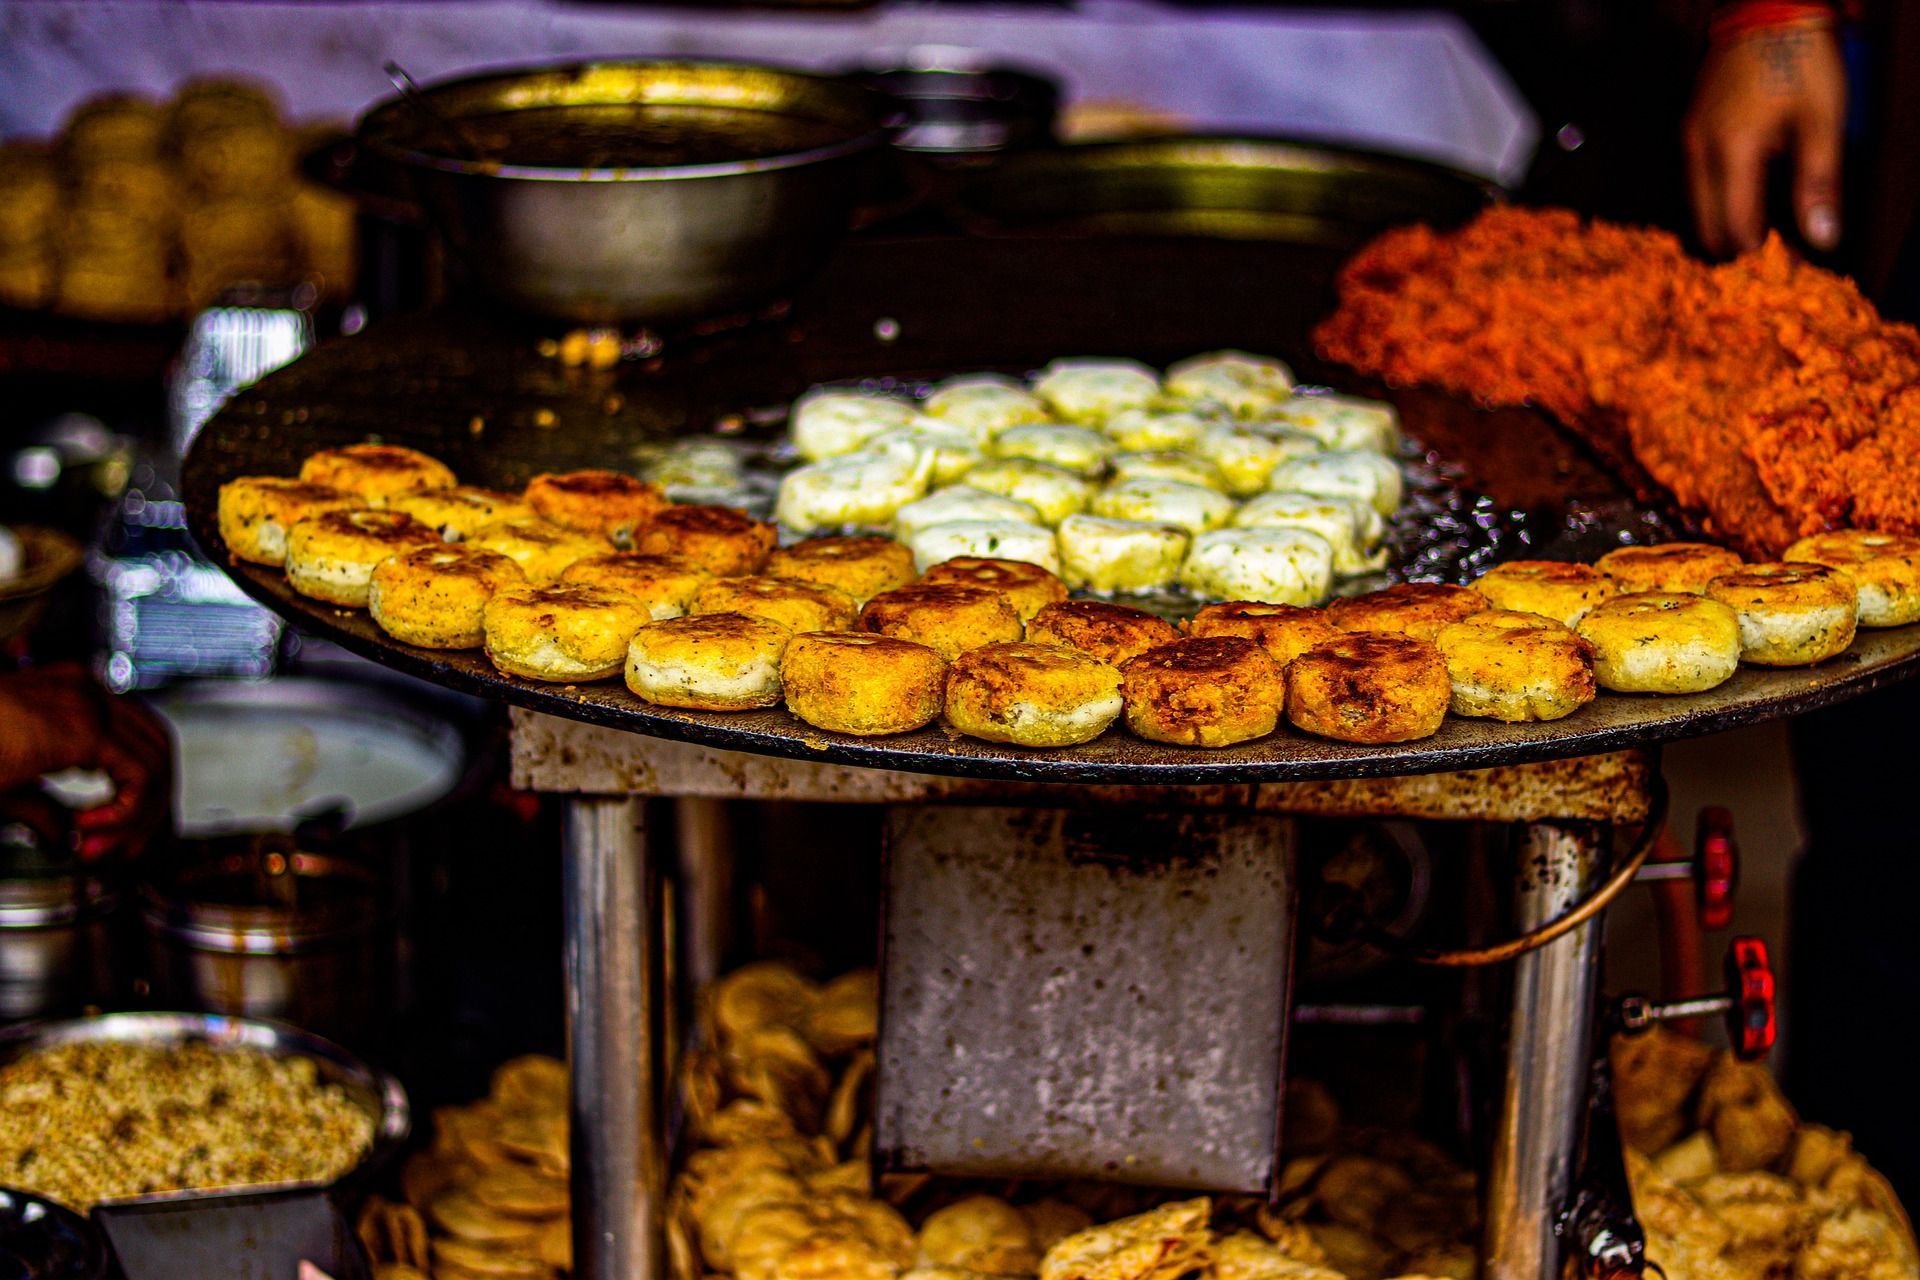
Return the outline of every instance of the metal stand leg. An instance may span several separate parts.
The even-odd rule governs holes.
[[[572,1081],[571,1160],[575,1276],[582,1280],[665,1280],[663,1218],[666,1161],[656,1029],[662,1015],[656,876],[647,855],[638,799],[576,796],[567,801],[563,842],[568,1030]]]
[[[690,989],[700,990],[719,978],[733,943],[734,870],[732,843],[725,807],[721,801],[707,798],[679,798],[674,801],[678,840],[678,888],[681,952],[685,960],[684,977]]]
[[[1563,937],[1516,960],[1504,1094],[1492,1160],[1487,1208],[1486,1248],[1488,1280],[1548,1280],[1561,1274],[1561,1244],[1554,1230],[1568,1197],[1588,1078],[1592,1015],[1598,977],[1602,917],[1597,917]],[[1569,828],[1537,823],[1527,829],[1520,854],[1516,900],[1517,926],[1527,930],[1548,923],[1574,906],[1604,874],[1604,828]]]

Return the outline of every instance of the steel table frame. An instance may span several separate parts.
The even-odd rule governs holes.
[[[1418,777],[1203,786],[1121,787],[1004,783],[760,757],[635,735],[518,709],[513,713],[513,776],[516,786],[565,797],[566,966],[572,1113],[575,1274],[583,1280],[666,1280],[663,1220],[669,1156],[665,1126],[673,1041],[661,886],[668,858],[647,839],[643,799],[768,799],[889,804],[922,802],[1231,807],[1274,814],[1500,821],[1528,824],[1518,871],[1515,928],[1531,928],[1559,917],[1605,876],[1610,824],[1639,822],[1649,814],[1657,761],[1640,751]],[[1554,1224],[1567,1197],[1585,1092],[1604,912],[1567,935],[1517,960],[1505,1079],[1486,1209],[1486,1273],[1491,1280],[1545,1280],[1560,1273],[1560,1249]],[[692,974],[710,978],[718,965],[710,922],[728,875],[683,835],[679,872],[687,892]],[[693,807],[691,817],[706,822],[711,811]]]

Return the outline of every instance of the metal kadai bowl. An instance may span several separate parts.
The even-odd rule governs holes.
[[[984,171],[958,195],[954,212],[969,230],[985,235],[1201,237],[1284,242],[1350,250],[1390,227],[1418,222],[1445,227],[1464,222],[1499,194],[1494,184],[1434,163],[1332,145],[1277,138],[1210,136],[1176,136],[1129,141],[1070,144],[1023,151]]]
[[[395,1077],[370,1065],[333,1042],[286,1024],[209,1014],[169,1012],[125,1012],[59,1021],[28,1022],[0,1030],[0,1064],[9,1063],[39,1050],[88,1041],[165,1046],[203,1041],[222,1048],[249,1049],[277,1057],[305,1057],[315,1062],[321,1080],[337,1085],[373,1120],[372,1140],[359,1162],[333,1185],[358,1192],[397,1153],[410,1132],[410,1107],[406,1092]],[[182,1201],[271,1189],[257,1185],[164,1192],[118,1203]]]
[[[511,307],[581,323],[672,322],[726,314],[778,297],[818,268],[847,231],[876,153],[889,138],[887,99],[848,81],[758,66],[637,60],[510,71],[431,85],[416,99],[394,98],[371,109],[358,124],[357,145],[421,206],[482,289]]]

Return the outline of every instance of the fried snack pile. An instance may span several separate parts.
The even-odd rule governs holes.
[[[155,322],[207,304],[225,287],[243,279],[283,285],[311,281],[329,296],[342,296],[355,275],[356,239],[352,201],[301,177],[296,160],[330,130],[286,125],[268,93],[249,83],[212,79],[188,82],[166,103],[126,94],[96,96],[75,109],[56,143],[0,146],[0,303],[114,322]]]
[[[1783,563],[1744,564],[1733,551],[1700,542],[1617,548],[1592,565],[1514,559],[1491,568],[1470,587],[1408,582],[1312,608],[1249,598],[1208,604],[1178,626],[1141,608],[1071,596],[1069,584],[1037,562],[1006,556],[952,556],[917,570],[912,552],[884,536],[821,536],[779,548],[774,527],[729,507],[674,504],[659,486],[606,469],[539,475],[519,495],[462,485],[442,461],[401,445],[361,444],[310,454],[297,477],[244,476],[221,486],[217,522],[232,557],[283,567],[294,591],[330,605],[363,609],[396,642],[433,649],[480,648],[509,677],[571,685],[620,677],[648,705],[729,713],[781,706],[810,727],[861,738],[911,732],[937,721],[956,734],[1039,750],[1090,743],[1120,721],[1141,740],[1212,749],[1265,739],[1286,724],[1323,739],[1366,744],[1413,742],[1436,734],[1449,714],[1517,723],[1572,716],[1597,695],[1702,693],[1730,679],[1740,666],[1812,666],[1846,652],[1859,628],[1920,623],[1920,537],[1846,529],[1790,544]]]
[[[1066,1280],[1343,1280],[1383,1280],[1393,1276],[1472,1277],[1478,1214],[1473,1176],[1437,1149],[1405,1132],[1341,1131],[1334,1102],[1315,1085],[1290,1088],[1290,1156],[1277,1206],[1248,1196],[1220,1200],[1088,1184],[1036,1189],[1019,1202],[919,1177],[892,1179],[876,1193],[867,1174],[877,997],[872,974],[858,971],[820,987],[778,964],[756,964],[729,975],[704,994],[701,1010],[703,1047],[690,1053],[681,1081],[688,1131],[696,1145],[674,1182],[669,1209],[669,1250],[675,1276],[688,1280],[733,1275],[745,1280],[806,1280],[826,1276],[895,1280],[984,1280],[997,1276]]]
[[[495,1071],[489,1096],[475,1103],[435,1110],[431,1145],[410,1157],[399,1176],[405,1204],[371,1198],[361,1215],[357,1229],[376,1265],[376,1280],[552,1280],[571,1268],[568,1115],[569,1079],[563,1062],[532,1055],[507,1061]]]
[[[1583,220],[1566,211],[1497,208],[1452,234],[1419,227],[1389,232],[1356,255],[1340,276],[1341,305],[1315,335],[1323,354],[1395,383],[1431,383],[1496,404],[1535,403],[1581,431],[1605,435],[1617,424],[1642,469],[1717,536],[1763,558],[1776,555],[1798,537],[1845,526],[1913,534],[1920,525],[1920,331],[1883,320],[1850,281],[1800,261],[1776,238],[1732,263],[1714,267],[1688,258],[1669,234]]]
[[[312,1060],[194,1042],[164,1046],[109,1041],[72,1043],[35,1051],[0,1067],[0,1184],[34,1192],[84,1213],[98,1203],[172,1191],[334,1180],[354,1167],[372,1144],[374,1121],[339,1086],[322,1082]]]
[[[1612,1056],[1619,1117],[1638,1214],[1648,1235],[1647,1258],[1663,1267],[1670,1280],[1844,1280],[1903,1280],[1920,1275],[1911,1225],[1890,1185],[1852,1148],[1847,1134],[1800,1122],[1764,1066],[1740,1061],[1693,1039],[1659,1029],[1614,1041]]]

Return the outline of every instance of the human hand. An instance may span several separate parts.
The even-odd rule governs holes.
[[[10,788],[67,768],[92,768],[104,772],[113,784],[113,797],[98,806],[77,812],[73,821],[80,857],[90,861],[116,852],[138,857],[155,834],[165,829],[172,797],[172,745],[165,723],[135,700],[108,697],[86,673],[74,667],[58,667],[0,678],[0,788]]]
[[[1815,249],[1834,249],[1840,237],[1839,190],[1847,84],[1838,38],[1827,20],[1813,19],[1749,32],[1711,49],[1701,71],[1684,129],[1690,194],[1699,236],[1710,253],[1726,255],[1757,248],[1765,234],[1764,200],[1767,162],[1778,154],[1791,153],[1794,168],[1793,203],[1802,235]]]

